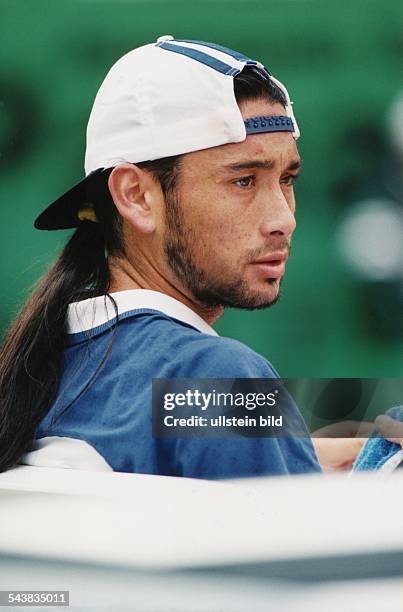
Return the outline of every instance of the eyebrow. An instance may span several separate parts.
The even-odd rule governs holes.
[[[223,166],[223,169],[238,171],[238,170],[251,169],[272,169],[275,165],[275,161],[273,160],[251,159],[253,160],[247,160],[236,163]],[[286,170],[296,170],[300,168],[302,164],[302,159],[295,159],[287,166]]]

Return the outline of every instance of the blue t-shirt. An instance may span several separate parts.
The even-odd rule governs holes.
[[[238,341],[205,333],[180,320],[149,308],[139,308],[124,313],[116,324],[112,321],[108,321],[85,332],[68,334],[68,346],[65,350],[62,377],[57,395],[49,411],[38,427],[36,438],[59,436],[85,441],[95,449],[115,471],[214,479],[263,475],[281,475],[321,471],[308,432],[306,437],[284,438],[254,438],[238,436],[229,438],[155,438],[152,434],[152,378],[277,378],[277,374],[268,361]],[[296,418],[303,420],[295,406]],[[99,368],[93,382],[87,384]]]

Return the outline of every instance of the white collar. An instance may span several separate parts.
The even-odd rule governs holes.
[[[152,309],[163,313],[171,317],[179,320],[197,329],[201,332],[212,335],[218,335],[213,328],[209,325],[196,313],[186,305],[174,298],[162,293],[153,290],[135,289],[116,292],[110,294],[116,302],[119,314],[139,309]],[[67,318],[67,330],[69,334],[79,333],[102,325],[115,317],[115,311],[112,303],[105,295],[69,304]]]

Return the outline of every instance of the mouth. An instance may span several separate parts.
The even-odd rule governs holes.
[[[285,271],[285,267],[286,261],[288,257],[288,253],[282,252],[277,252],[263,258],[251,262],[251,265],[257,270],[263,274],[266,278],[279,279],[284,275]]]

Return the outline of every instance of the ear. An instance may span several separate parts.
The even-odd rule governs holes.
[[[125,219],[138,231],[145,234],[151,233],[155,231],[157,218],[156,217],[160,190],[159,186],[149,173],[144,171],[134,164],[124,163],[114,168],[109,176],[108,185],[111,195],[118,210],[121,216]]]

